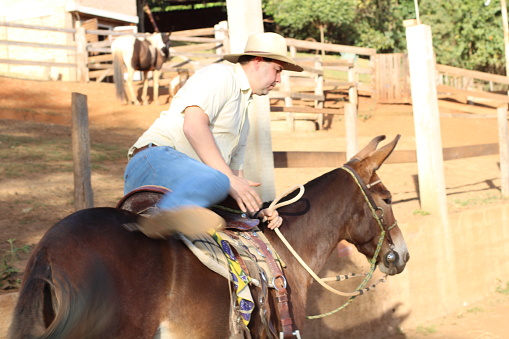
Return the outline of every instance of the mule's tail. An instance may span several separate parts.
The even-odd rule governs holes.
[[[9,339],[33,338],[48,339],[95,338],[104,338],[109,336],[108,324],[113,323],[114,307],[112,300],[113,292],[106,271],[99,261],[90,266],[85,285],[78,283],[71,283],[70,278],[63,272],[53,267],[48,261],[45,251],[43,250],[36,254],[32,265],[26,267],[31,271],[25,275],[23,284],[14,313],[8,336]]]
[[[124,73],[123,68],[124,62],[121,50],[117,49],[113,49],[112,54],[113,52],[113,59],[114,79],[116,94],[117,99],[123,102],[127,102],[127,96],[124,84]]]

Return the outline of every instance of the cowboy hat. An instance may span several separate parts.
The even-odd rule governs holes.
[[[244,55],[257,56],[276,60],[284,62],[283,67],[286,70],[300,72],[304,69],[297,64],[294,60],[286,56],[287,52],[287,47],[285,39],[281,35],[274,33],[257,33],[249,36],[243,53],[237,54],[227,54],[223,56],[224,59],[233,63],[237,63],[240,57]]]

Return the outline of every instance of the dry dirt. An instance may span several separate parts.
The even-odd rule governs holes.
[[[87,94],[92,142],[117,148],[123,154],[151,123],[167,105],[123,106],[115,99],[113,84],[97,83],[86,84],[32,81],[0,77],[0,134],[37,135],[42,139],[47,135],[70,136],[71,93]],[[73,172],[35,173],[27,177],[8,179],[0,170],[0,254],[8,249],[7,239],[16,239],[16,245],[35,244],[50,226],[73,211]],[[405,329],[399,338],[509,338],[509,298],[501,294],[494,294],[489,298],[447,317],[424,323],[419,327]],[[485,156],[445,162],[448,208],[452,212],[465,208],[482,208],[483,204],[500,202],[499,196],[500,178],[497,156]],[[391,138],[398,134],[403,135],[397,150],[415,150],[415,143],[411,105],[376,105],[368,98],[361,98],[358,130],[360,147],[377,135],[384,134]],[[298,131],[291,133],[284,130],[284,122],[272,122],[273,150],[278,151],[339,151],[345,149],[344,125],[340,118],[334,118],[330,129],[323,131],[311,131],[302,122]],[[441,121],[443,147],[498,143],[496,118],[469,118],[463,115],[443,117]],[[417,164],[383,165],[379,173],[385,184],[393,192],[394,210],[399,219],[415,218],[414,213],[420,210],[415,179]],[[92,182],[95,206],[114,206],[122,194],[122,175],[126,160],[122,155],[111,161],[104,160],[99,169],[93,171]],[[292,185],[308,182],[331,168],[305,168],[301,169],[275,169],[276,192],[280,194]],[[14,295],[2,293],[0,301],[0,338],[4,332]],[[160,102],[168,102],[168,94],[163,92]],[[0,144],[0,149],[8,146]]]

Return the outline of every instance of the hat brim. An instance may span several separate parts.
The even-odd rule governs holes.
[[[277,54],[267,53],[242,53],[238,54],[227,54],[222,57],[228,61],[233,63],[237,63],[239,58],[244,55],[267,58],[277,60],[283,62],[283,69],[286,70],[298,72],[302,72],[303,68],[296,63],[295,61],[288,57]]]

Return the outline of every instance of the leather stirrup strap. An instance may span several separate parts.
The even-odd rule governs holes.
[[[276,289],[276,297],[278,304],[278,309],[284,338],[289,338],[293,337],[293,322],[290,315],[288,294],[286,288],[286,279],[284,276],[282,271],[267,246],[256,234],[252,234],[249,239],[257,246],[260,251],[264,255],[269,267],[272,271],[274,278],[274,286]],[[277,281],[281,281],[281,286],[276,286]]]

